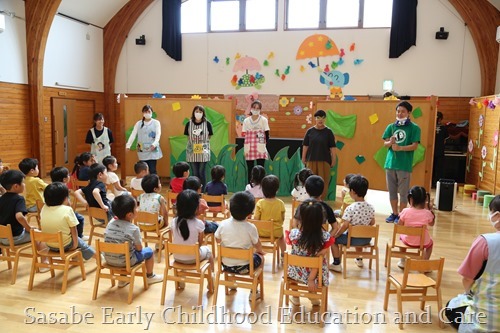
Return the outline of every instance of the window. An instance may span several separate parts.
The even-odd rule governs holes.
[[[207,32],[242,31],[277,30],[277,0],[187,0],[182,3],[181,10],[181,33]]]
[[[317,29],[340,28],[363,28],[390,27],[392,18],[392,4],[393,0],[286,0],[286,18],[285,29],[289,30],[294,29]]]

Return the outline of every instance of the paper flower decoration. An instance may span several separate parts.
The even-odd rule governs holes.
[[[476,107],[479,109],[481,109],[483,106],[482,101],[481,103],[480,101],[476,103]]]
[[[493,110],[497,107],[496,106],[493,100],[490,100],[488,103],[488,108],[492,110]]]
[[[487,154],[487,147],[485,146],[483,146],[481,150],[481,155],[482,159],[485,159]]]
[[[473,149],[474,146],[473,141],[474,140],[470,139],[468,145],[468,150],[471,154],[472,153]]]
[[[483,101],[483,105],[486,106],[490,103],[489,102],[488,98],[485,98]]]
[[[280,106],[282,107],[286,107],[289,103],[289,99],[286,97],[281,97],[279,101]]]
[[[306,117],[306,120],[307,124],[312,124],[312,114],[308,114]]]
[[[477,104],[475,100],[473,99],[475,98],[471,98],[469,102],[469,104],[473,106]]]
[[[295,115],[298,115],[302,114],[303,110],[301,106],[298,105],[294,107],[293,111]]]
[[[199,95],[193,95],[192,94],[191,99],[201,99],[201,96]]]
[[[496,147],[497,147],[499,140],[499,130],[497,130],[494,132],[493,141],[493,146]]]
[[[481,115],[480,114],[478,122],[480,127],[483,127],[484,121],[484,117],[485,116]]]
[[[496,105],[500,105],[500,96],[496,95],[498,96],[495,96],[494,100],[494,104]]]

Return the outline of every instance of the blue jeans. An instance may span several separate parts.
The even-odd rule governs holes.
[[[148,247],[144,247],[141,251],[135,251],[135,255],[137,260],[133,263],[130,264],[134,265],[141,262],[145,260],[147,260],[153,257],[153,251],[152,249]]]
[[[145,162],[148,166],[150,175],[151,174],[157,174],[156,166],[157,164],[157,160],[142,160],[142,162]]]
[[[85,260],[89,260],[90,259],[94,256],[95,252],[93,248],[80,238],[78,238],[78,244],[77,249],[78,247],[81,251],[82,255]],[[65,252],[69,250],[73,245],[73,241],[71,240],[70,242],[64,249]],[[60,250],[57,248],[48,247],[52,251],[58,252]]]
[[[192,171],[192,175],[197,177],[200,179],[202,186],[205,186],[206,184],[206,171],[205,173],[206,167],[207,162],[190,162],[191,169]]]
[[[76,227],[77,229],[77,233],[79,238],[81,238],[83,237],[84,223],[84,217],[80,214],[75,212],[75,215],[79,223]]]

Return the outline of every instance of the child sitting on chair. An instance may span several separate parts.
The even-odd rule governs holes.
[[[265,198],[257,202],[254,217],[254,219],[261,220],[273,220],[274,237],[279,240],[279,244],[281,251],[281,258],[282,260],[286,247],[285,240],[283,236],[283,226],[285,215],[285,207],[284,202],[275,197],[280,185],[278,177],[274,175],[268,175],[263,178],[261,183],[262,185],[262,190]],[[259,234],[260,237],[269,237],[269,234],[261,231]]]
[[[137,199],[138,203],[138,210],[141,211],[151,213],[158,213],[159,222],[159,227],[162,228],[166,223],[168,226],[168,218],[167,203],[164,197],[160,194],[162,187],[158,174],[148,174],[142,178],[141,185],[145,193],[141,194]]]
[[[297,173],[294,178],[294,187],[291,193],[292,197],[296,200],[299,201],[303,201],[309,198],[311,198],[310,197],[305,188],[305,183],[308,177],[314,174],[312,172],[309,168],[304,168],[298,172]]]
[[[350,195],[349,182],[352,177],[356,175],[351,173],[346,175],[343,181],[344,186],[343,187],[341,191],[341,198],[342,204],[341,209],[335,210],[334,213],[336,218],[342,218],[344,212],[347,207],[355,201]]]
[[[204,232],[207,234],[210,233],[215,233],[218,227],[218,224],[213,222],[207,221],[204,215],[207,210],[210,210],[206,200],[201,197],[201,192],[202,186],[201,182],[199,178],[195,176],[189,176],[185,181],[183,186],[183,190],[189,189],[197,192],[200,197],[199,202],[198,208],[196,213],[196,217],[201,220],[202,220],[205,226]]]
[[[108,177],[106,183],[108,185],[112,185],[112,196],[113,198],[117,196],[130,193],[120,184],[120,180],[118,176],[115,172],[118,167],[117,159],[113,156],[106,156],[103,160],[103,165],[107,168]]]
[[[151,248],[142,246],[142,241],[139,227],[132,223],[136,215],[136,201],[131,195],[122,195],[115,198],[112,204],[112,208],[118,218],[108,224],[105,231],[105,242],[110,243],[121,243],[128,242],[130,252],[130,264],[135,265],[145,260],[147,275],[147,281],[149,285],[163,281],[163,275],[153,273],[154,264],[153,251]],[[125,259],[123,255],[108,253],[104,252],[104,256],[107,264],[119,267],[125,267],[126,263]],[[118,287],[125,287],[129,283],[124,281],[118,281]]]
[[[347,185],[350,190],[350,195],[354,201],[354,202],[347,207],[342,217],[342,223],[340,227],[333,236],[336,238],[335,244],[332,245],[332,250],[334,261],[329,267],[332,271],[338,272],[342,272],[341,259],[341,253],[338,244],[347,245],[348,236],[347,231],[350,225],[375,225],[375,210],[373,206],[364,200],[366,194],[369,187],[369,183],[367,179],[360,175],[353,175]],[[369,244],[371,242],[371,238],[359,238],[351,237],[351,245],[355,246],[358,245],[360,246]],[[363,267],[363,263],[362,258],[356,258],[355,261],[358,267]]]
[[[132,189],[136,190],[143,191],[142,185],[141,184],[143,177],[149,174],[149,168],[146,162],[142,161],[140,161],[134,164],[134,171],[136,175],[135,177],[131,179],[130,186]]]
[[[77,226],[79,223],[72,208],[69,205],[69,191],[66,185],[61,182],[55,182],[48,185],[44,191],[45,204],[40,213],[40,221],[42,231],[48,233],[56,233],[61,231],[65,251],[74,250],[78,248],[81,250],[83,258],[87,261],[95,256],[95,250],[77,235]],[[47,243],[47,246],[54,251],[58,251],[59,243]]]
[[[176,177],[172,179],[170,183],[170,188],[173,193],[180,193],[183,189],[183,184],[185,180],[189,175],[189,164],[186,162],[178,162],[173,166],[172,170],[175,176]]]
[[[25,189],[26,193],[25,197],[26,201],[26,205],[28,212],[37,212],[38,210],[36,203],[37,200],[44,201],[43,194],[44,190],[47,185],[43,180],[38,177],[39,173],[38,160],[33,158],[24,158],[19,164],[19,169],[26,175],[25,184],[26,184]]]
[[[266,176],[266,172],[264,167],[259,165],[257,165],[252,168],[251,174],[251,178],[250,183],[246,186],[245,190],[249,192],[256,198],[263,198],[264,196],[263,192],[262,191],[261,183],[262,179]]]
[[[227,185],[223,181],[225,177],[225,168],[221,165],[215,165],[211,170],[211,175],[212,181],[208,182],[205,188],[206,194],[213,196],[223,195],[227,195]],[[220,203],[213,203],[209,202],[208,205],[210,211],[218,212],[222,211]]]

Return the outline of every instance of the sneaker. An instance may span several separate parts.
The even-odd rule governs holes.
[[[260,299],[261,297],[260,291],[257,290],[256,295],[256,300]],[[252,291],[250,291],[249,296],[249,300],[251,300],[252,296]]]
[[[84,235],[81,237],[79,238],[82,239],[84,241],[88,241],[89,240],[89,236],[85,235]]]
[[[401,258],[403,259],[400,259],[397,265],[399,268],[404,270],[405,266],[405,259]]]
[[[181,289],[185,289],[185,282],[178,282],[178,288]]]
[[[399,216],[395,214],[391,213],[392,214],[388,217],[387,217],[385,221],[388,223],[397,223],[398,220],[399,222]]]
[[[361,258],[356,258],[355,261],[356,265],[360,268],[362,268],[364,266],[363,261],[363,259]]]
[[[163,282],[163,275],[159,274],[153,274],[152,276],[148,277],[147,276],[147,281],[149,285],[157,283]]]
[[[319,306],[320,304],[320,300],[318,299],[310,299],[312,306]]]
[[[129,283],[128,281],[127,281],[118,281],[118,288],[122,288],[130,284]]]
[[[39,273],[45,273],[50,271],[50,268],[48,267],[40,267],[39,269]]]
[[[333,263],[329,265],[329,270],[331,270],[335,272],[342,272],[342,267],[340,263],[339,264],[335,264]]]
[[[294,306],[300,306],[300,298],[296,296],[293,296],[289,298],[290,303]]]

